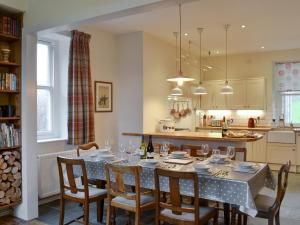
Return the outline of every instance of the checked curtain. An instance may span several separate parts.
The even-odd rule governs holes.
[[[90,63],[90,55],[89,44],[91,36],[88,34],[74,30],[73,29],[69,53],[68,82],[68,144],[78,145],[94,141],[95,137],[94,130],[94,117],[93,104],[92,87]]]

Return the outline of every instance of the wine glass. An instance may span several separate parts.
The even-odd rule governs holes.
[[[161,146],[160,151],[162,157],[164,158],[168,156],[169,148],[169,143],[168,142],[164,142]]]
[[[201,146],[202,154],[203,154],[205,159],[206,159],[208,154],[209,154],[209,145],[207,144],[202,144]]]
[[[125,154],[126,156],[125,152],[126,154],[126,145],[124,143],[120,143],[119,146],[120,157],[123,159],[125,159]]]
[[[104,143],[104,148],[109,150],[110,151],[112,147],[111,148],[111,143],[109,139],[106,139]]]
[[[235,147],[231,146],[228,146],[227,149],[227,155],[231,160],[234,159],[235,155]]]

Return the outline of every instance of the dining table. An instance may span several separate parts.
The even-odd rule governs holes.
[[[157,167],[169,170],[183,171],[194,171],[198,174],[199,186],[199,198],[224,203],[227,205],[234,205],[239,207],[239,210],[248,215],[255,217],[258,211],[255,202],[255,198],[260,191],[265,187],[274,190],[276,186],[274,178],[268,165],[263,163],[253,163],[252,169],[248,171],[239,169],[239,164],[243,162],[227,159],[224,163],[212,163],[209,159],[205,159],[197,157],[189,157],[184,159],[187,164],[178,164],[170,156],[162,157],[158,155],[155,156],[157,163],[153,165],[137,159],[133,157],[128,157],[124,160],[119,156],[115,156],[109,160],[101,158],[101,154],[93,153],[86,153],[79,157],[85,161],[88,178],[106,180],[105,169],[105,164],[112,163],[123,165],[138,165],[142,167],[140,175],[140,184],[142,188],[155,190],[154,175],[154,171]],[[193,181],[189,180],[180,180],[180,193],[185,196],[194,197]],[[160,187],[162,192],[170,192],[168,180],[166,177],[162,177]],[[209,166],[209,172],[202,173],[195,170],[195,164],[204,164]],[[133,176],[129,174],[125,174],[124,180],[126,185],[135,185],[135,181]],[[82,172],[75,169],[75,175],[80,176]],[[114,176],[110,178],[114,181]]]

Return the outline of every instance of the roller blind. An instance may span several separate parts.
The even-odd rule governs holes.
[[[300,90],[300,62],[290,62],[286,63],[276,63],[275,65],[274,78],[275,85],[274,86],[276,91],[284,93],[295,92],[299,92]]]

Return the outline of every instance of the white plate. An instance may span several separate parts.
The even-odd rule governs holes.
[[[114,159],[114,155],[110,154],[102,154],[104,155],[99,155],[100,160],[101,159],[110,160]]]
[[[184,151],[173,151],[171,154],[175,156],[182,156],[182,157],[186,155],[188,153]]]
[[[197,163],[193,165],[193,166],[196,171],[200,171],[200,172],[204,171],[208,171],[211,167],[208,165],[200,163]]]
[[[215,163],[220,164],[228,163],[227,162],[225,158],[210,158],[207,160],[211,163]]]
[[[145,165],[157,165],[155,164],[159,163],[159,161],[154,159],[143,159],[145,160],[141,160],[140,162]]]
[[[98,152],[97,153],[101,155],[107,154],[105,155],[110,154],[110,150],[108,149],[100,149],[96,151]]]
[[[243,169],[254,169],[252,168],[256,165],[250,162],[240,162],[237,166]]]

